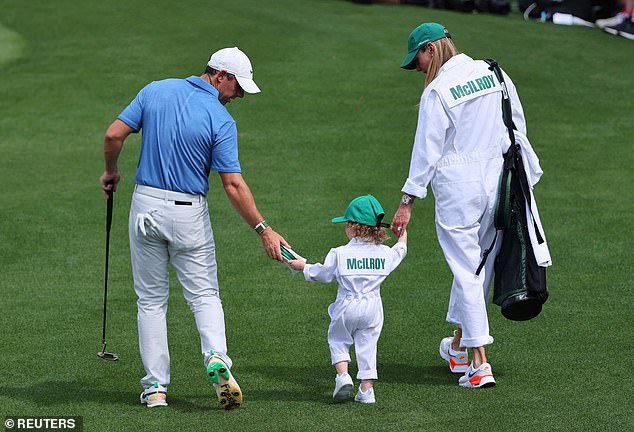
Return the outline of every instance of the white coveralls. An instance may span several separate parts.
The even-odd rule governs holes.
[[[165,386],[170,385],[170,365],[166,321],[169,291],[168,263],[172,263],[183,288],[183,294],[194,317],[201,340],[201,348],[206,366],[211,348],[231,368],[232,361],[226,354],[227,350],[223,309],[219,295],[213,235],[206,198],[201,195],[193,195],[137,185],[132,200],[129,221],[129,235],[135,291],[137,295],[139,339],[140,351],[146,374],[140,383],[147,388],[156,381]]]
[[[493,219],[496,202],[498,184],[503,164],[503,154],[510,145],[507,129],[503,122],[501,108],[502,88],[495,75],[484,61],[475,61],[462,53],[445,62],[438,75],[425,89],[421,97],[417,129],[412,154],[409,175],[402,191],[419,198],[427,196],[427,185],[431,182],[436,204],[436,224],[438,238],[448,264],[454,276],[446,321],[462,328],[462,347],[478,347],[494,342],[489,332],[486,304],[492,280],[494,259],[489,259],[479,276],[474,275],[484,251],[491,243],[495,234]],[[515,87],[509,77],[504,74],[513,112],[512,117],[517,130],[526,135],[525,117]],[[490,256],[497,255],[495,249]]]
[[[393,270],[399,265],[406,255],[407,247],[405,243],[399,242],[391,248],[384,245],[377,245],[359,238],[354,238],[346,245],[331,249],[325,259],[324,264],[305,264],[304,274],[306,281],[329,283],[336,279],[339,285],[336,300],[329,306],[328,311],[331,321],[328,331],[328,342],[330,347],[332,364],[352,360],[348,351],[354,342],[358,368],[357,379],[378,379],[376,364],[377,346],[383,323],[383,309],[380,294],[380,285]]]

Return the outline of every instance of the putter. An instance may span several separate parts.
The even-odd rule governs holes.
[[[103,345],[101,351],[96,354],[101,358],[110,361],[117,361],[120,357],[114,353],[106,352],[106,317],[107,295],[108,275],[109,253],[110,230],[112,222],[113,198],[113,190],[108,191],[106,224],[106,253],[105,266],[104,289],[103,319],[103,326],[102,341]]]

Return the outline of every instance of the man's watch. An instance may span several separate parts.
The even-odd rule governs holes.
[[[266,230],[269,226],[265,220],[263,220],[255,226],[254,229],[257,233],[259,235]]]
[[[409,205],[413,202],[414,198],[407,194],[403,194],[401,201],[401,204],[405,205]]]

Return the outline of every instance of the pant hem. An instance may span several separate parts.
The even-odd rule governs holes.
[[[350,356],[348,355],[341,355],[337,356],[331,356],[332,365],[335,365],[336,363],[343,362],[350,362],[351,360]]]
[[[230,370],[232,367],[232,362],[231,358],[228,357],[227,354],[219,352],[215,352],[213,356],[219,357],[227,366]],[[207,353],[203,353],[204,359],[204,367],[206,368],[208,364],[211,357],[211,356],[208,351]]]
[[[378,379],[378,374],[376,370],[368,370],[366,371],[359,371],[357,374],[357,379],[364,380],[368,379],[372,379],[374,380]]]
[[[460,345],[467,348],[471,348],[485,346],[493,343],[494,339],[490,335],[485,337],[471,338],[469,339],[462,337]]]

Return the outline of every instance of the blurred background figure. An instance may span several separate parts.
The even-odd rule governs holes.
[[[624,0],[619,2],[622,6],[621,11],[611,18],[596,21],[596,25],[608,33],[618,36],[621,36],[634,41],[634,23],[633,19],[634,5],[634,0]]]
[[[616,12],[614,15],[604,19],[599,19],[595,22],[596,26],[602,29],[608,26],[613,26],[621,24],[625,19],[631,17],[626,10],[626,0],[620,0],[616,2]]]
[[[535,1],[527,0],[519,0],[518,5],[526,20],[531,19],[538,19],[544,22],[551,21],[556,24],[567,25],[578,25],[594,27],[597,22],[602,21],[601,29],[607,25],[619,24],[623,21],[620,17],[617,21],[614,16],[624,9],[623,0],[539,0]],[[603,23],[607,19],[614,20]]]

